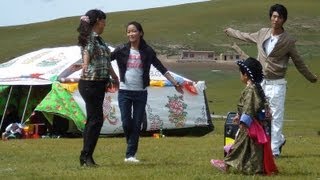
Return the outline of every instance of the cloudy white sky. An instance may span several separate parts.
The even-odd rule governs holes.
[[[207,0],[1,0],[0,7],[1,16],[0,17],[0,26],[6,26],[19,25],[40,22],[47,21],[55,19],[64,17],[77,16],[84,14],[87,10],[91,9],[96,8],[100,9],[107,13],[111,12],[133,10],[144,9],[158,7],[169,6],[188,3],[201,2]]]

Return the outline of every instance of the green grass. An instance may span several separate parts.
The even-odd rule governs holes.
[[[101,166],[98,168],[84,168],[79,165],[78,159],[82,143],[82,139],[56,139],[22,140],[0,141],[1,151],[0,178],[3,179],[110,179],[219,179],[264,179],[268,177],[260,176],[246,176],[234,172],[227,175],[223,174],[212,168],[209,162],[210,158],[223,158],[223,121],[215,121],[216,128],[215,132],[206,135],[202,137],[168,137],[160,139],[156,139],[149,137],[145,137],[141,138],[138,154],[138,156],[143,162],[137,165],[126,164],[123,162],[125,147],[125,138],[100,138],[94,156],[96,160]],[[320,162],[319,147],[318,141],[320,137],[315,134],[302,135],[291,133],[287,134],[287,143],[283,149],[283,154],[282,158],[275,160],[281,173],[271,179],[315,179],[320,177],[318,166]],[[298,126],[296,122],[292,121],[285,125]]]
[[[82,144],[82,139],[49,139],[6,141],[0,141],[0,179],[150,179],[263,179],[269,177],[257,176],[247,176],[233,173],[226,175],[214,170],[209,163],[210,158],[222,158],[223,134],[224,121],[214,119],[215,131],[202,137],[169,137],[161,139],[154,139],[150,137],[141,138],[138,155],[142,162],[138,165],[128,165],[123,163],[125,144],[124,138],[100,138],[94,157],[101,167],[93,169],[79,167],[78,158]],[[139,11],[109,13],[104,39],[114,44],[118,44],[126,41],[124,34],[124,25],[131,20],[141,21],[146,34],[145,39],[157,48],[157,52],[178,53],[180,49],[192,48],[199,50],[226,50],[221,45],[233,42],[223,34],[223,29],[230,26],[245,31],[254,31],[263,26],[269,26],[267,12],[270,5],[276,2],[272,0],[264,1],[249,0],[245,1],[224,0]],[[283,157],[276,161],[281,173],[271,179],[319,179],[320,149],[319,142],[320,92],[319,83],[311,84],[291,65],[287,73],[288,87],[287,91],[284,130],[288,142],[283,149]],[[12,58],[41,48],[58,46],[75,45],[77,36],[76,28],[79,22],[79,16],[23,26],[0,27],[0,62],[4,62]],[[316,0],[286,0],[280,2],[287,5],[289,12],[289,18],[286,24],[286,30],[297,38],[298,49],[313,72],[320,74],[319,32],[320,26],[320,2]],[[207,84],[207,95],[211,112],[224,116],[229,111],[235,110],[237,101],[243,86],[239,79],[239,74],[237,70],[224,70],[212,73],[213,65],[202,68],[190,68],[174,70],[195,80],[205,80]],[[240,43],[241,48],[251,56],[256,56],[256,49],[254,45]]]

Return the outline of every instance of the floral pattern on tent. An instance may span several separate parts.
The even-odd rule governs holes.
[[[183,97],[182,95],[178,96],[175,93],[174,96],[167,96],[169,100],[168,99],[168,103],[165,105],[168,109],[169,107],[169,121],[175,124],[176,127],[184,127],[185,121],[186,121],[186,117],[188,113],[185,111],[187,107],[187,104],[184,102]]]

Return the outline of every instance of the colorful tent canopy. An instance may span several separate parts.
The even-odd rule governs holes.
[[[0,111],[4,109],[8,98],[8,87],[13,85],[14,89],[27,89],[26,87],[32,87],[30,99],[26,99],[26,90],[20,92],[25,92],[16,97],[19,99],[11,102],[20,102],[25,103],[25,109],[30,111],[34,109],[43,113],[48,120],[52,123],[53,115],[57,115],[73,121],[79,130],[83,129],[86,119],[85,104],[79,93],[77,85],[80,75],[81,70],[77,71],[75,67],[81,65],[80,48],[76,46],[47,48],[26,54],[0,65]],[[205,82],[201,81],[195,82],[171,72],[176,80],[184,86],[185,93],[182,95],[176,92],[174,86],[152,66],[150,73],[151,80],[148,89],[148,98],[146,110],[146,115],[143,121],[143,130],[148,131],[153,131],[161,129],[175,129],[196,128],[212,126],[211,119],[205,96]],[[109,92],[105,94],[104,105],[104,124],[100,134],[119,134],[123,133],[119,110],[117,100],[117,92]],[[116,72],[118,72],[117,64],[113,60],[112,65]],[[29,113],[23,121],[28,117]]]

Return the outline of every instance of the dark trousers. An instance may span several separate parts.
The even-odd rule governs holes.
[[[103,102],[105,94],[105,88],[106,82],[102,81],[94,81],[80,80],[79,83],[79,91],[81,95],[85,102],[87,116],[87,120],[83,133],[83,152],[92,155],[93,153],[98,140],[103,123]]]
[[[136,152],[137,152],[140,132],[141,126],[142,121],[144,117],[146,103],[147,101],[147,95],[148,95],[147,91],[137,91],[119,90],[118,97],[118,101],[121,114],[121,119],[124,132],[126,139],[127,144],[126,157],[127,158],[135,156]]]

